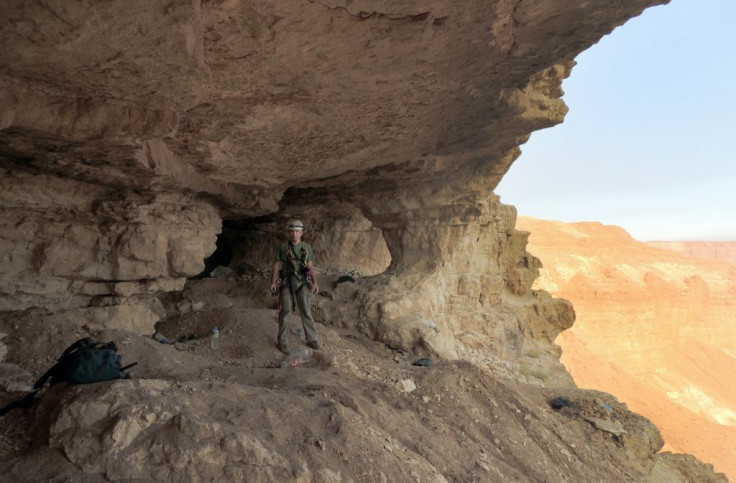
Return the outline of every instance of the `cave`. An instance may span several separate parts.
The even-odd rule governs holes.
[[[532,132],[564,121],[561,84],[573,67],[575,56],[633,16],[667,1],[498,0],[487,2],[253,2],[248,0],[116,1],[103,3],[6,1],[0,26],[0,153],[3,253],[0,276],[0,348],[5,372],[5,402],[25,390],[73,340],[86,336],[118,341],[124,360],[138,361],[133,379],[48,389],[33,407],[2,423],[21,443],[1,448],[0,469],[20,481],[57,478],[70,480],[411,481],[644,479],[664,464],[673,475],[678,465],[656,455],[662,444],[655,427],[635,415],[628,416],[630,435],[616,439],[577,419],[561,437],[562,416],[548,409],[545,399],[560,390],[594,406],[596,396],[576,388],[560,363],[555,337],[575,321],[571,304],[531,288],[540,262],[525,251],[528,233],[515,230],[516,209],[501,203],[493,191]],[[275,242],[292,216],[304,220],[306,238],[314,245],[322,292],[313,297],[325,349],[299,369],[280,370],[273,341],[273,307],[267,292]],[[151,336],[164,326],[195,333],[196,340],[165,346]],[[215,353],[203,336],[214,323],[220,326],[221,346]],[[411,362],[420,356],[438,361],[435,371],[414,372]],[[223,281],[208,276],[218,264],[234,268],[235,276]],[[545,369],[545,386],[524,375]],[[597,452],[610,454],[622,448],[620,456],[596,459]],[[354,283],[336,283],[342,275],[354,275]]]
[[[205,270],[194,278],[208,277],[217,266],[227,267],[239,273],[250,272],[270,273],[273,265],[277,244],[285,240],[286,226],[289,219],[301,219],[305,225],[303,240],[313,245],[320,272],[331,275],[348,275],[352,277],[367,277],[381,274],[390,266],[391,256],[382,233],[353,206],[332,199],[321,202],[312,197],[312,202],[297,209],[285,209],[276,214],[251,218],[223,220],[221,232],[217,237],[215,251],[204,260]],[[285,201],[291,197],[286,193]]]

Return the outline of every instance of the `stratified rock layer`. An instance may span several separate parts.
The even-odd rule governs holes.
[[[3,170],[0,221],[0,242],[4,248],[0,281],[0,310],[20,310],[35,307],[43,307],[53,311],[113,305],[131,307],[131,296],[143,296],[163,291],[181,290],[187,277],[197,275],[204,267],[204,258],[213,251],[217,233],[220,229],[220,218],[213,206],[190,195],[175,193],[125,193],[94,184],[42,174],[32,175],[25,171]],[[140,313],[131,313],[129,318],[135,329],[139,328],[135,321]]]
[[[157,281],[174,288],[173,279],[195,275],[213,250],[220,217],[245,218],[299,209],[311,199],[328,209],[336,201],[353,205],[385,238],[396,272],[443,265],[440,254],[420,240],[430,236],[434,218],[462,213],[468,224],[518,153],[518,145],[534,130],[561,122],[566,109],[559,99],[561,79],[568,74],[575,55],[647,6],[665,1],[600,2],[592,9],[583,2],[494,1],[476,5],[458,1],[406,2],[337,2],[167,1],[62,2],[31,3],[14,0],[4,3],[0,35],[4,48],[0,54],[0,150],[4,185],[16,185],[0,194],[5,209],[3,225],[2,308],[21,309],[36,303],[57,308],[83,305],[91,296],[111,291],[86,282]],[[125,292],[150,293],[151,287],[127,288]]]
[[[736,366],[736,327],[733,319],[736,288],[736,265],[711,258],[701,258],[652,247],[632,239],[622,228],[594,223],[569,224],[519,217],[519,226],[531,232],[529,250],[541,258],[544,266],[535,286],[572,301],[577,312],[577,321],[572,329],[561,334],[558,340],[563,349],[563,361],[579,386],[615,393],[634,410],[652,419],[661,429],[668,449],[695,454],[732,478],[736,475],[734,446],[727,442],[736,440],[736,394],[732,382]],[[711,254],[707,242],[703,251]]]

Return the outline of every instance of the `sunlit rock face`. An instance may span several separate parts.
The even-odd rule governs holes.
[[[662,431],[667,449],[694,454],[732,477],[736,476],[734,445],[725,442],[736,440],[736,392],[733,388],[733,375],[736,371],[736,327],[734,323],[736,284],[736,264],[653,247],[635,240],[619,227],[590,223],[570,224],[520,217],[518,227],[531,232],[529,251],[540,258],[544,266],[535,286],[573,302],[578,319],[572,329],[561,334],[558,340],[563,349],[562,360],[579,386],[613,393],[636,411],[652,419]],[[713,254],[711,242],[699,245],[688,243],[690,253]],[[728,253],[736,243],[718,243],[719,253]]]
[[[570,71],[573,57],[626,20],[662,0],[584,2],[580,1],[397,1],[305,2],[197,1],[29,2],[14,0],[4,3],[0,32],[0,157],[3,161],[1,307],[7,310],[41,306],[54,310],[120,305],[156,292],[179,289],[184,279],[198,273],[213,250],[222,218],[245,220],[293,213],[305,218],[339,206],[362,224],[358,236],[336,218],[312,224],[337,251],[320,261],[323,269],[349,270],[351,246],[385,244],[380,261],[355,265],[366,275],[388,271],[361,284],[350,322],[405,349],[421,344],[448,358],[491,342],[499,351],[524,352],[526,338],[550,347],[557,331],[573,322],[569,305],[529,291],[537,263],[524,252],[524,237],[513,230],[514,212],[490,194],[531,132],[563,121],[560,82]],[[267,249],[253,250],[252,263],[267,264]],[[418,333],[430,320],[440,327],[425,337]],[[460,336],[465,325],[476,328]]]

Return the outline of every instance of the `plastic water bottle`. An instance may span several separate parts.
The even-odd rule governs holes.
[[[212,329],[211,342],[211,347],[214,351],[215,350],[219,348],[219,330],[217,326],[216,326]]]

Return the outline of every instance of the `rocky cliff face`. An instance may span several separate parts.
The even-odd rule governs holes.
[[[665,1],[603,2],[590,9],[580,2],[499,1],[482,4],[440,1],[426,3],[369,1],[351,2],[256,3],[247,1],[115,2],[105,4],[56,2],[32,4],[18,0],[5,5],[0,35],[4,48],[0,58],[2,193],[3,256],[0,306],[7,311],[43,306],[52,311],[113,306],[154,322],[161,317],[151,294],[180,289],[186,277],[197,275],[213,250],[222,219],[282,219],[290,212],[307,219],[326,236],[328,254],[355,252],[355,245],[385,243],[391,259],[388,277],[367,287],[361,312],[372,326],[386,326],[392,342],[404,347],[417,342],[406,337],[431,316],[448,329],[436,349],[448,358],[459,353],[452,333],[470,318],[485,326],[500,351],[509,339],[501,313],[520,319],[509,324],[527,326],[529,313],[552,313],[554,326],[527,329],[546,345],[558,330],[569,325],[569,308],[539,297],[525,298],[535,270],[514,227],[513,210],[501,207],[489,193],[518,154],[518,146],[534,130],[561,122],[565,112],[559,83],[569,73],[574,55],[647,6]],[[268,264],[269,254],[255,244],[240,255],[254,265]],[[324,213],[341,213],[351,212],[365,226],[357,233],[335,216],[320,219]],[[324,269],[346,269],[352,262],[343,256],[322,258]],[[353,262],[360,272],[377,273],[385,264]]]
[[[29,343],[24,327],[50,328],[63,334],[63,343],[92,330],[113,329],[148,335],[160,324],[228,296],[210,293],[204,302],[181,288],[205,269],[205,261],[228,239],[228,260],[259,272],[269,266],[275,235],[286,218],[298,215],[311,228],[322,274],[346,272],[371,276],[331,288],[318,302],[319,321],[359,331],[401,352],[431,355],[447,360],[462,358],[529,383],[570,385],[569,376],[557,362],[556,334],[573,323],[571,304],[530,289],[539,261],[525,252],[526,235],[514,230],[515,209],[500,204],[492,191],[531,132],[561,122],[566,111],[559,89],[577,54],[646,7],[666,0],[584,2],[579,0],[462,2],[351,1],[259,2],[244,0],[27,2],[5,1],[0,27],[0,159],[2,163],[0,293],[10,357],[16,362],[45,350],[40,343],[30,344],[26,354],[17,346]],[[266,280],[251,279],[254,293],[265,294]],[[24,364],[36,372],[44,363],[35,360]]]
[[[622,228],[594,223],[570,224],[520,217],[518,226],[531,232],[529,250],[542,259],[544,267],[535,286],[572,301],[576,309],[577,321],[572,329],[561,334],[558,340],[563,349],[562,360],[579,386],[610,392],[627,402],[632,409],[650,418],[661,428],[667,449],[692,453],[733,477],[736,473],[734,447],[723,442],[736,440],[736,393],[731,382],[736,366],[736,326],[734,319],[736,284],[736,264],[661,249],[633,240]],[[694,242],[688,244],[689,252],[713,253],[711,243],[705,243],[700,247]],[[727,252],[726,242],[719,244],[720,252]]]

